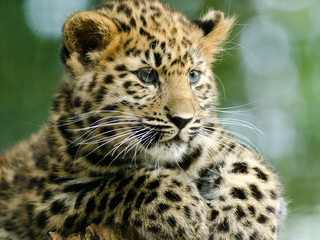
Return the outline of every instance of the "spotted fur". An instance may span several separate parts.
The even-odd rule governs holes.
[[[211,68],[233,23],[233,18],[225,18],[221,12],[211,10],[203,17],[190,22],[183,14],[155,0],[119,0],[115,2],[107,2],[89,11],[78,12],[69,17],[64,24],[61,58],[66,70],[58,93],[54,98],[48,122],[40,131],[24,142],[0,156],[0,239],[45,239],[49,231],[64,235],[82,231],[90,225],[122,230],[118,233],[124,238],[128,229],[132,228],[145,239],[276,239],[285,208],[279,181],[268,163],[258,154],[241,146],[220,124],[215,111],[218,97],[215,81]]]

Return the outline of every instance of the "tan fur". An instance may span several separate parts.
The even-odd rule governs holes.
[[[258,154],[242,146],[220,123],[216,111],[218,94],[211,66],[228,35],[234,20],[217,11],[209,11],[204,17],[191,22],[182,14],[166,5],[154,0],[119,0],[115,2],[108,2],[90,11],[77,12],[68,18],[63,28],[63,43],[61,55],[65,70],[59,90],[53,101],[48,122],[40,131],[24,142],[0,156],[0,238],[9,237],[14,240],[72,239],[137,239],[234,240],[275,240],[285,212],[285,204],[280,183],[269,164]]]

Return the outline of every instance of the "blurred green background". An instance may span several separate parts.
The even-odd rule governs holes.
[[[193,18],[205,13],[207,9],[213,7],[222,11],[227,15],[236,15],[238,19],[220,62],[214,68],[221,94],[221,107],[227,109],[227,113],[221,113],[222,117],[236,119],[239,124],[227,127],[248,137],[272,163],[284,183],[286,196],[289,202],[289,211],[285,226],[279,238],[283,240],[309,240],[320,239],[320,119],[320,57],[320,0],[222,0],[218,1],[208,0],[162,0]],[[46,122],[51,99],[57,89],[62,72],[62,67],[59,60],[59,52],[62,22],[68,15],[77,10],[88,9],[102,0],[0,0],[0,150],[2,151],[28,136]],[[264,134],[256,134],[250,129],[243,127],[240,120],[255,124]]]

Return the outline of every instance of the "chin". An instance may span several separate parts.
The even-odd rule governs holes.
[[[168,163],[180,162],[187,151],[188,149],[188,144],[184,142],[180,141],[179,142],[163,143],[159,143],[155,144],[149,148],[145,149],[145,153],[152,163],[161,164],[159,165],[164,165]]]

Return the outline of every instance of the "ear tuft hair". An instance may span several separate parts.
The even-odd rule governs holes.
[[[219,11],[210,10],[204,17],[192,21],[203,33],[203,38],[200,43],[200,46],[203,51],[206,58],[211,62],[215,60],[214,55],[218,53],[222,50],[222,45],[227,38],[232,27],[234,23],[235,19],[234,17],[229,18],[225,18],[223,13]]]

